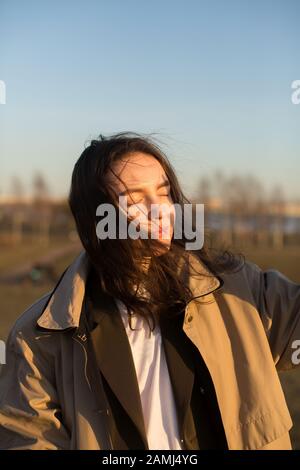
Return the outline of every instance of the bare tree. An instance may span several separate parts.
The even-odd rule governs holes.
[[[47,201],[48,198],[50,193],[48,184],[47,183],[45,178],[41,172],[36,172],[34,176],[33,177],[33,199],[35,203],[41,203]]]
[[[273,217],[272,242],[274,247],[278,249],[282,248],[284,244],[284,219],[285,199],[284,192],[281,186],[277,184],[272,189],[270,195],[270,204]]]
[[[22,242],[23,234],[23,226],[25,218],[25,210],[24,205],[22,200],[24,196],[24,187],[22,182],[18,176],[14,175],[11,180],[11,193],[14,199],[14,203],[12,207],[12,215],[11,213],[12,221],[12,226],[11,239],[13,243],[17,244]]]
[[[43,244],[47,245],[50,239],[51,217],[51,210],[50,191],[49,186],[44,176],[41,172],[36,172],[33,178],[32,184],[33,188],[33,208],[37,222],[38,227],[39,239]]]
[[[201,204],[209,205],[209,204],[211,197],[211,182],[209,178],[207,177],[201,177],[198,185],[197,198]]]
[[[11,181],[11,193],[15,198],[16,199],[20,201],[24,196],[24,187],[23,183],[20,178],[17,175],[13,175]]]
[[[258,178],[250,174],[242,175],[235,174],[228,177],[224,176],[222,172],[217,172],[215,176],[216,183],[221,200],[225,219],[223,231],[223,236],[229,244],[239,243],[244,239],[247,243],[262,239],[262,227],[266,209],[264,190],[262,185]]]

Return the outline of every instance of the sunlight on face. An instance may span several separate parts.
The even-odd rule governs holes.
[[[152,238],[158,239],[162,247],[161,253],[169,249],[171,244],[174,223],[172,214],[174,214],[173,205],[170,193],[170,187],[168,179],[164,170],[160,163],[152,156],[148,154],[139,152],[135,152],[124,156],[119,161],[115,162],[108,174],[108,181],[110,189],[115,193],[117,197],[121,196],[126,197],[129,219],[134,214],[141,214],[140,223],[140,228],[148,233],[150,239],[152,234]],[[160,210],[153,212],[153,205],[151,219],[151,204],[160,204]]]

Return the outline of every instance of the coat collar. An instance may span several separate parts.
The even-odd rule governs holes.
[[[71,328],[78,328],[81,314],[83,301],[85,293],[85,287],[88,275],[91,268],[91,263],[85,250],[82,250],[79,254],[64,272],[51,293],[46,306],[37,321],[38,327],[49,330],[65,330]],[[187,263],[181,262],[178,266],[179,274],[185,282],[188,282],[194,297],[200,297],[209,294],[222,286],[223,282],[221,278],[213,274],[204,263],[194,256],[191,256],[190,270],[187,267]],[[196,275],[196,271],[201,273],[201,279]]]

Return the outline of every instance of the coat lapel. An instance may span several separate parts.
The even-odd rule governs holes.
[[[90,332],[91,339],[95,353],[97,364],[113,392],[130,418],[138,430],[147,449],[148,445],[144,423],[142,407],[135,368],[131,350],[126,331],[116,305],[111,297],[99,293],[99,285],[98,292],[95,288],[89,290],[87,301],[88,316],[92,317],[94,323]]]
[[[176,405],[180,434],[181,435],[185,434],[184,429],[188,408],[190,404],[194,382],[194,371],[193,362],[186,343],[190,339],[183,337],[186,335],[182,330],[183,317],[180,314],[180,317],[170,319],[160,318],[160,324],[162,336],[162,340],[169,372]]]

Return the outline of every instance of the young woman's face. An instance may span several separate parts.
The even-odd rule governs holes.
[[[171,199],[169,182],[165,172],[160,163],[152,156],[145,153],[136,152],[125,156],[120,160],[114,163],[108,175],[109,188],[114,191],[117,197],[123,196],[127,204],[127,214],[129,218],[138,221],[140,229],[146,231],[149,239],[152,237],[160,241],[162,249],[160,253],[167,251],[170,247],[173,234],[174,220],[174,212],[173,203]],[[159,205],[156,209],[152,208],[154,204]]]

